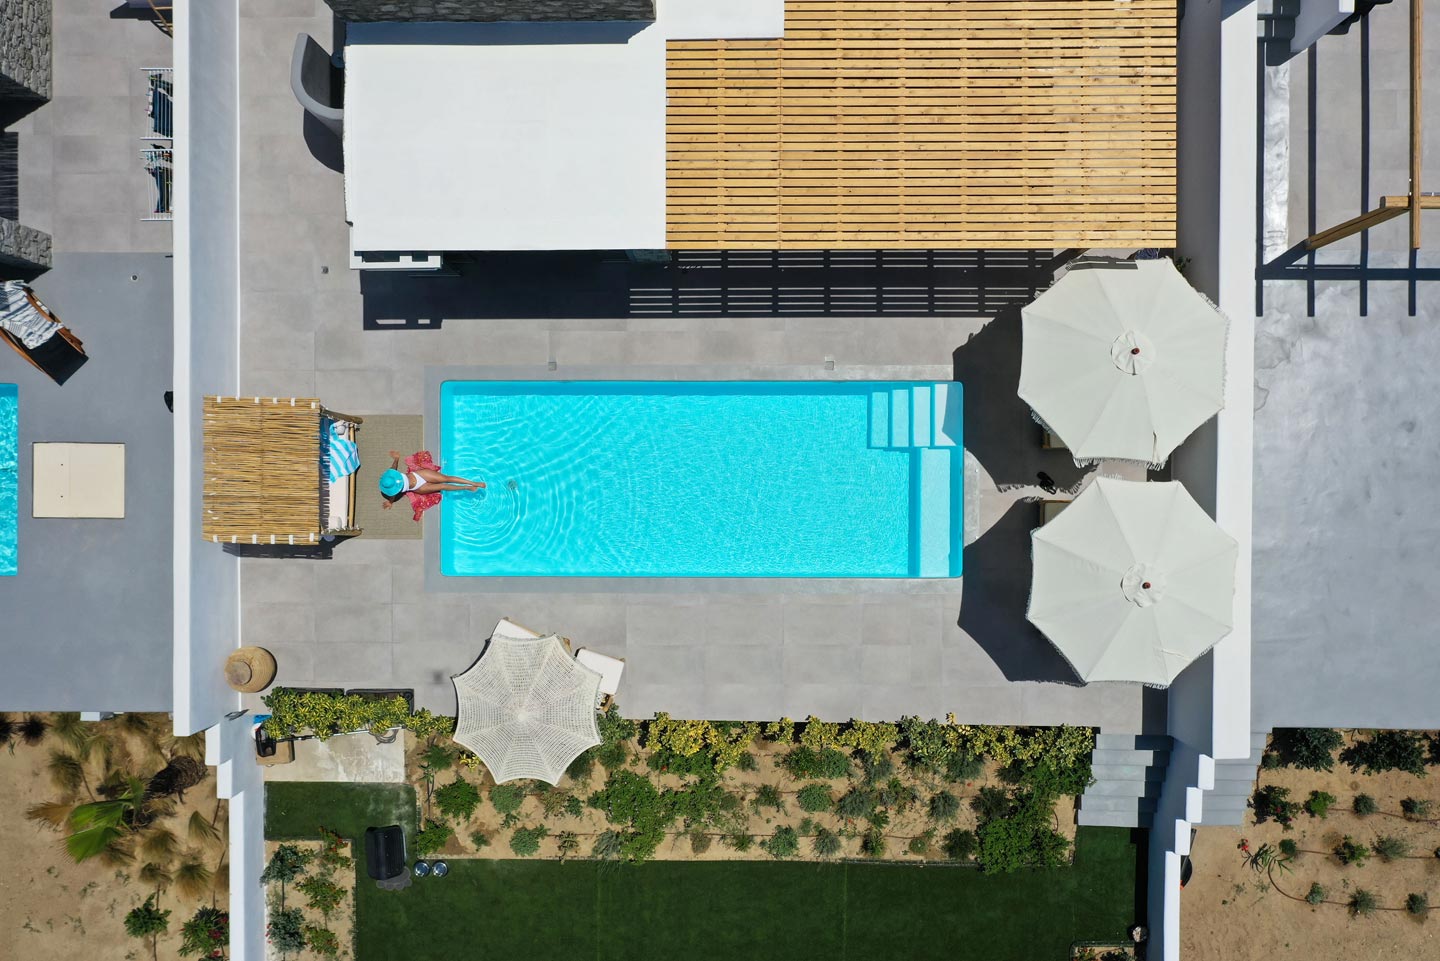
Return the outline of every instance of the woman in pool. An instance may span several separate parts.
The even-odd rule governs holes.
[[[378,485],[384,501],[383,508],[388,509],[405,494],[440,494],[447,491],[474,491],[485,487],[485,483],[444,474],[436,470],[414,467],[401,471],[400,462],[402,456],[399,451],[391,450],[392,467],[381,474]]]

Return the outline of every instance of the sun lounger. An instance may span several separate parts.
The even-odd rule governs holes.
[[[31,364],[49,376],[58,384],[62,384],[88,360],[81,341],[65,328],[28,286],[18,281],[0,282],[0,337]]]
[[[625,664],[624,660],[599,653],[589,649],[581,648],[574,653],[578,662],[601,675],[600,693],[603,697],[600,706],[603,710],[617,692]]]

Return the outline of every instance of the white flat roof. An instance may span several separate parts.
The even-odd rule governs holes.
[[[665,247],[665,42],[654,24],[492,24],[443,24],[443,32],[411,24],[354,24],[346,47],[344,141],[346,203],[355,251],[638,249]]]

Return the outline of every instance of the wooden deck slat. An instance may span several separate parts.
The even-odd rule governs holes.
[[[667,69],[667,222],[670,247],[694,249],[1171,246],[1175,235],[1175,0],[787,0],[784,40],[670,42]]]

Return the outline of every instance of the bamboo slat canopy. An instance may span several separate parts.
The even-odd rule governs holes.
[[[1176,135],[1176,2],[1165,0],[786,0],[783,40],[670,41],[667,53],[667,246],[692,249],[1009,248],[1173,246],[1175,233]]]
[[[243,398],[205,397],[203,411],[204,465],[202,534],[207,541],[253,544],[306,544],[318,542],[322,534],[320,419],[329,414],[315,398]]]

